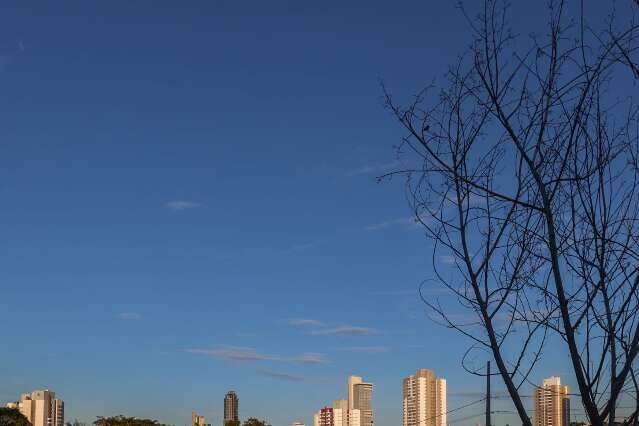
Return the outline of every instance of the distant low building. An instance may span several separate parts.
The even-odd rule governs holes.
[[[36,390],[29,394],[22,394],[19,401],[7,404],[8,408],[18,409],[27,419],[33,426],[64,426],[64,402],[60,399],[55,399],[55,393],[46,389],[44,390]]]
[[[192,412],[192,421],[191,426],[207,426],[205,416],[201,416],[196,413],[197,412]]]

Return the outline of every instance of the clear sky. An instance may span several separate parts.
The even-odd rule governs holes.
[[[345,395],[347,374],[357,374],[374,383],[374,406],[377,426],[393,426],[401,422],[401,379],[418,368],[431,368],[448,380],[450,408],[478,398],[484,383],[463,373],[459,366],[467,341],[427,320],[416,295],[420,282],[430,276],[431,245],[408,219],[410,214],[400,182],[377,184],[374,176],[392,168],[401,131],[383,106],[379,80],[404,97],[441,75],[468,42],[464,19],[451,1],[366,1],[346,2],[260,1],[128,2],[4,3],[0,19],[0,256],[1,286],[0,403],[16,399],[20,393],[48,386],[67,402],[67,419],[93,420],[96,415],[128,414],[184,425],[193,409],[220,426],[224,393],[233,388],[240,397],[240,417],[265,417],[275,425],[311,420],[313,411]],[[562,360],[550,353],[550,367],[533,378],[562,373]],[[532,19],[543,11],[518,5],[520,19]]]

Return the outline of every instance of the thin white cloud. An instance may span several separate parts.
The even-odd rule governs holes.
[[[225,360],[238,361],[257,361],[272,360],[272,357],[258,353],[255,349],[240,347],[222,347],[224,348],[212,349],[187,349],[186,352],[190,353],[207,355],[213,357]]]
[[[438,256],[439,263],[440,261],[442,264],[453,265],[455,264],[455,257],[451,255],[442,255]]]
[[[258,374],[268,377],[280,380],[290,381],[295,382],[299,382],[304,381],[304,377],[291,374],[262,369],[256,370]]]
[[[301,356],[287,359],[287,361],[304,364],[322,364],[327,362],[323,355],[318,353],[306,353]]]
[[[302,251],[307,250],[313,248],[317,246],[317,242],[309,242],[305,243],[302,243],[294,245],[289,248],[290,251]]]
[[[140,313],[132,312],[125,312],[117,314],[117,318],[121,320],[139,320],[143,317]]]
[[[409,216],[376,223],[369,225],[365,226],[364,230],[371,231],[377,231],[386,229],[397,226],[401,226],[407,228],[417,228],[420,224],[416,221],[414,216]]]
[[[339,351],[357,353],[384,353],[389,352],[389,348],[382,346],[356,346],[354,347],[347,347],[338,349]]]
[[[313,331],[311,334],[316,335],[367,335],[376,334],[377,330],[367,327],[356,326],[350,325],[343,325],[331,328]]]
[[[303,319],[299,318],[297,319],[289,319],[288,322],[290,325],[297,326],[322,326],[323,324],[322,322],[317,320],[311,319]]]
[[[354,176],[369,174],[387,173],[388,172],[395,169],[399,169],[402,164],[403,163],[398,160],[388,162],[380,163],[369,163],[353,169],[346,172],[345,176],[349,177]]]
[[[322,364],[327,362],[323,355],[318,353],[305,353],[299,356],[291,357],[286,357],[261,353],[252,348],[228,346],[214,349],[187,349],[186,352],[196,354],[201,354],[228,361],[252,362],[259,361],[268,361],[303,364]]]
[[[166,203],[166,207],[170,210],[173,211],[182,211],[195,208],[200,207],[200,204],[196,202],[181,200],[174,200]]]
[[[407,289],[389,290],[385,290],[375,291],[370,293],[371,295],[384,296],[419,296],[419,289],[415,288],[416,289]]]
[[[5,70],[10,61],[10,57],[8,56],[0,55],[0,72]]]

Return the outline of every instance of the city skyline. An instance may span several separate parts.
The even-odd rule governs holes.
[[[448,390],[445,378],[437,377],[432,369],[419,368],[415,374],[402,378],[402,426],[447,426],[448,411],[455,412],[458,408],[448,409],[447,404],[447,394]],[[364,424],[373,425],[373,408],[371,404],[372,383],[364,382],[361,376],[349,375],[347,379],[346,399],[333,400],[332,406],[324,406],[312,416],[312,426],[360,426]],[[568,426],[572,418],[569,386],[561,384],[561,378],[556,375],[544,379],[540,386],[534,386],[533,404],[531,418],[535,426]],[[22,394],[17,402],[8,402],[5,407],[15,409],[25,416],[35,426],[65,426],[64,401],[55,397],[55,392],[45,389]],[[239,421],[238,425],[242,425],[238,413],[238,396],[233,390],[224,394],[224,410],[226,414],[219,426],[225,426],[230,421]],[[207,423],[205,416],[191,411],[191,426],[216,426],[215,423]],[[367,396],[362,398],[357,387],[364,387]],[[291,426],[305,426],[305,423],[295,420]],[[499,393],[490,397],[499,399]],[[483,397],[476,402],[485,401]],[[368,412],[363,417],[362,412]]]

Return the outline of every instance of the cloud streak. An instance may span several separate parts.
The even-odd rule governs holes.
[[[313,335],[340,335],[344,336],[351,335],[367,335],[376,334],[377,330],[367,327],[356,326],[350,325],[342,325],[336,327],[325,329],[320,330],[316,330],[311,333]]]
[[[295,382],[300,382],[304,381],[304,377],[286,373],[262,369],[257,369],[257,373],[263,376],[269,377],[274,379]]]
[[[403,163],[398,160],[394,160],[394,161],[382,163],[370,163],[346,172],[345,176],[349,177],[361,175],[372,174],[385,173],[392,170],[400,168]]]
[[[166,206],[169,210],[177,212],[195,208],[200,207],[200,204],[195,202],[182,200],[174,200],[166,203]]]
[[[343,352],[360,353],[384,353],[389,352],[389,348],[382,346],[358,346],[354,347],[349,347],[339,348],[338,350]]]
[[[139,320],[143,317],[140,313],[132,312],[125,312],[117,314],[117,318],[121,320],[127,320],[129,321],[134,320]]]
[[[295,319],[289,319],[288,321],[289,325],[298,326],[323,326],[323,323],[320,321],[312,319],[304,319],[299,318]]]
[[[287,358],[282,360],[295,363],[308,364],[323,364],[327,362],[323,355],[318,353],[305,353],[299,357]]]
[[[369,225],[364,228],[365,230],[370,231],[377,231],[387,229],[396,226],[414,227],[418,225],[417,224],[414,217],[410,216],[411,217],[404,217],[396,219],[381,222]]]
[[[261,353],[252,348],[238,347],[223,347],[214,349],[186,349],[187,353],[206,355],[211,357],[228,361],[247,362],[269,361],[300,364],[323,364],[328,362],[322,354],[309,352],[296,357],[286,357]]]
[[[239,347],[224,347],[217,349],[187,349],[186,352],[190,353],[207,355],[215,358],[232,361],[262,361],[272,359],[269,356],[258,353],[255,349]]]

